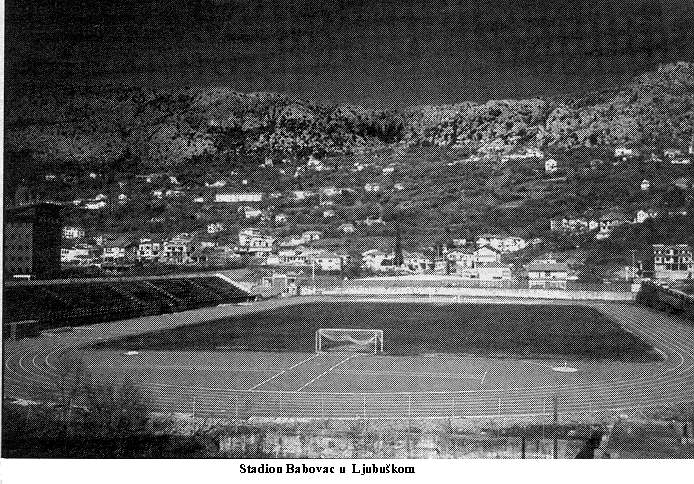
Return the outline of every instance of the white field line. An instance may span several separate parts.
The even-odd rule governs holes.
[[[489,371],[489,369],[487,369],[484,374],[480,382],[480,386],[483,385],[487,375]]]
[[[447,373],[407,372],[374,371],[368,371],[368,375],[387,376],[406,376],[427,377],[440,378],[479,380],[479,375],[475,375]],[[334,374],[345,375],[365,375],[364,371],[339,370],[334,372]]]
[[[269,378],[265,380],[250,388],[249,391],[254,390],[263,385],[267,383],[273,379],[299,366],[304,363],[308,362],[319,355],[319,353],[317,353],[281,371]]]
[[[337,367],[360,355],[358,353],[348,357],[337,363],[314,378],[300,387],[297,391],[301,391],[302,390],[322,377]]]

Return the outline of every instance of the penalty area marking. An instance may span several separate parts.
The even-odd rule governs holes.
[[[317,376],[300,387],[297,391],[301,391],[302,390],[322,377],[337,367],[356,357],[361,354],[357,353],[350,356],[337,363]]]
[[[249,391],[254,390],[270,381],[275,378],[282,375],[288,371],[292,370],[300,365],[309,361],[313,359],[319,355],[319,353],[317,353],[281,371],[267,379],[250,388]]]

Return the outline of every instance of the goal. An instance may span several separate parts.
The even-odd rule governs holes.
[[[372,352],[375,354],[379,352],[383,352],[383,330],[371,329],[352,329],[330,328],[321,328],[316,331],[315,336],[315,347],[316,353],[331,351],[358,352]]]

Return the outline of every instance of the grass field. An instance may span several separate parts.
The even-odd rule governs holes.
[[[95,347],[128,350],[231,350],[312,352],[314,348],[314,333],[319,328],[368,328],[384,330],[385,353],[397,355],[440,353],[458,353],[502,357],[604,359],[624,361],[656,361],[662,358],[653,348],[593,308],[579,306],[541,305],[519,305],[380,303],[321,302],[298,305],[205,323],[138,335],[101,343]]]

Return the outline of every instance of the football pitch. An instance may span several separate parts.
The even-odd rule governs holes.
[[[380,329],[384,332],[384,354],[393,355],[465,354],[492,357],[504,357],[567,359],[602,359],[627,362],[651,362],[663,359],[652,347],[592,307],[575,305],[471,304],[446,304],[322,301],[278,308],[191,325],[134,335],[97,344],[96,348],[125,350],[243,351],[313,352],[315,331],[324,328]]]

